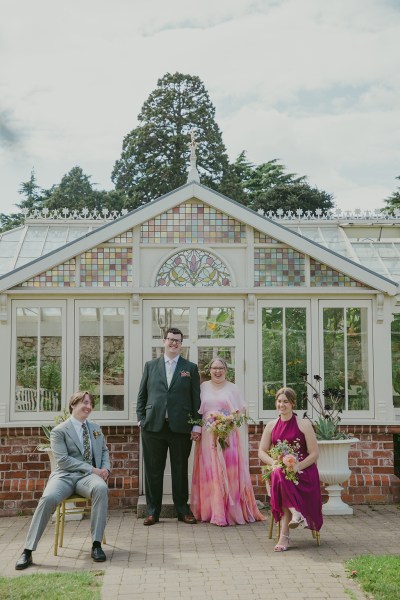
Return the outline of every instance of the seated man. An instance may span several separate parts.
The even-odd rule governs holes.
[[[71,396],[69,404],[70,418],[52,429],[51,434],[51,448],[58,466],[51,474],[49,480],[33,516],[27,536],[24,550],[14,567],[19,571],[32,565],[32,553],[35,549],[53,512],[61,501],[75,493],[92,500],[91,517],[91,531],[93,544],[91,554],[94,561],[101,562],[106,560],[106,556],[101,547],[105,526],[108,503],[108,489],[107,482],[110,471],[109,453],[102,433],[98,425],[90,423],[87,419],[93,408],[93,398],[89,392],[77,392]]]

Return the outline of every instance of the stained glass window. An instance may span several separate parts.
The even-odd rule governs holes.
[[[171,257],[163,264],[158,273],[156,279],[156,286],[162,287],[167,286],[175,287],[202,286],[208,287],[215,286],[231,286],[231,276],[226,266],[218,258],[207,252],[197,249],[180,251]]]
[[[254,252],[254,287],[273,286],[299,286],[305,284],[305,256],[290,248],[257,248]]]

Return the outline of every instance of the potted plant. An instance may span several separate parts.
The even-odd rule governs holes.
[[[67,420],[70,416],[69,412],[65,408],[62,414],[58,415],[54,418],[55,425],[51,426],[42,425],[42,431],[44,435],[43,442],[39,443],[36,449],[41,452],[47,452],[49,456],[51,468],[52,472],[56,468],[56,464],[55,459],[53,453],[51,449],[50,440],[50,434],[53,427],[63,422]]]
[[[319,388],[322,378],[318,375],[314,375],[315,385],[307,380],[308,374],[304,373],[303,378],[304,382],[312,391],[312,399],[307,398],[317,416],[316,418],[311,419],[315,430],[319,448],[318,468],[321,481],[325,484],[325,488],[328,495],[328,500],[323,506],[322,511],[324,515],[346,515],[353,514],[353,509],[342,500],[341,496],[343,488],[341,484],[348,480],[351,474],[348,464],[348,453],[351,446],[360,440],[339,430],[344,400],[344,392],[339,389],[328,388],[322,391],[325,401],[323,402]],[[305,411],[304,418],[310,418]]]

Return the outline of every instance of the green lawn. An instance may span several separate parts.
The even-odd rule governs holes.
[[[70,600],[100,600],[100,594],[103,574],[103,570],[94,572],[66,573],[35,574],[10,577],[0,577],[0,600],[59,600],[63,598]]]
[[[374,600],[399,600],[400,596],[400,556],[389,555],[377,556],[366,555],[357,557],[346,562],[346,567],[349,572],[349,576],[357,580],[363,591],[372,596]]]

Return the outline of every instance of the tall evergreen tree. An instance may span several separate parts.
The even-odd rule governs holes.
[[[398,186],[397,190],[393,192],[391,196],[384,200],[384,201],[386,203],[386,207],[382,211],[392,215],[393,215],[395,211],[400,209],[400,186]],[[400,180],[400,176],[397,176],[396,179]]]
[[[269,210],[275,212],[280,209],[294,212],[301,210],[305,213],[310,210],[313,214],[318,208],[324,212],[334,207],[333,199],[333,195],[326,192],[315,187],[311,187],[306,181],[298,183],[297,182],[286,184],[278,184],[270,188],[267,192],[260,194],[251,207],[254,210],[262,209],[266,214]]]
[[[158,80],[157,87],[145,102],[138,117],[139,125],[124,137],[121,158],[116,161],[111,178],[118,190],[124,190],[132,201],[132,208],[146,203],[186,183],[189,164],[190,151],[189,146],[191,128],[195,130],[197,146],[197,165],[202,183],[218,191],[234,197],[240,194],[240,188],[230,165],[220,130],[215,120],[215,109],[201,80],[196,76],[168,73]]]
[[[0,216],[0,232],[16,228],[24,223],[25,215],[25,211],[31,212],[33,210],[42,208],[43,202],[42,190],[37,184],[35,171],[32,169],[30,177],[28,181],[22,182],[18,191],[23,198],[20,203],[15,204],[23,212],[7,214],[1,213]]]
[[[256,210],[260,207],[260,203],[267,193],[273,188],[278,185],[289,185],[302,183],[306,180],[305,176],[298,177],[293,173],[285,173],[286,167],[278,162],[278,159],[274,159],[256,166],[246,159],[246,152],[242,151],[236,160],[233,164],[233,169],[236,176],[240,182],[242,193],[241,202],[250,208]]]

